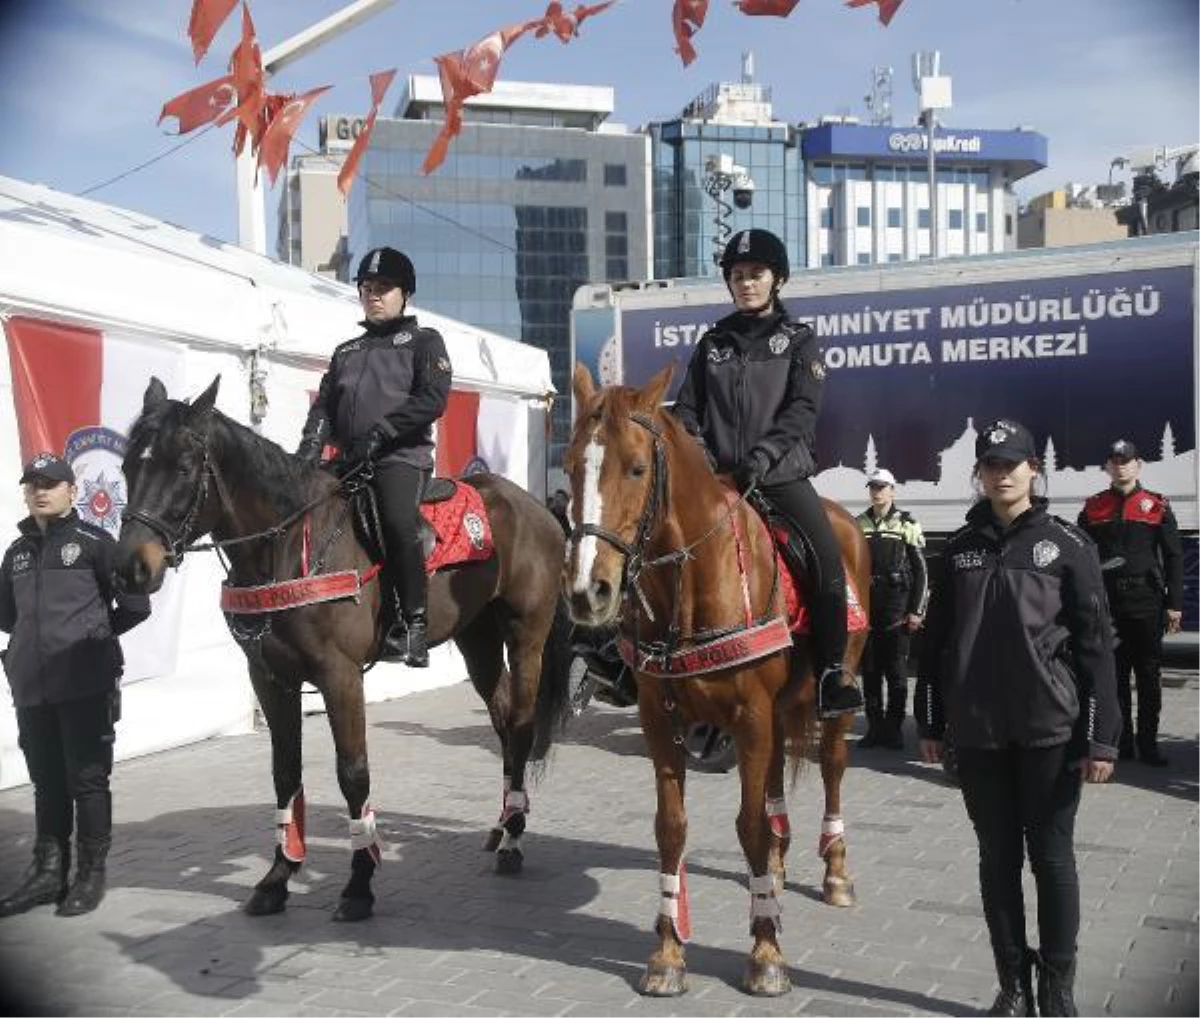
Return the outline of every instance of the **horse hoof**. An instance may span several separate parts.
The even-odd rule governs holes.
[[[248,915],[256,917],[278,914],[284,911],[289,893],[285,886],[270,888],[264,888],[256,887],[253,893],[243,906],[243,911]]]
[[[851,907],[856,905],[857,901],[853,882],[849,878],[827,877],[823,884],[823,901],[828,905],[839,907]]]
[[[373,900],[369,898],[355,897],[342,897],[332,917],[334,922],[355,922],[362,921],[371,917],[373,913]]]
[[[643,996],[660,997],[673,997],[682,995],[687,991],[686,970],[683,966],[665,966],[657,965],[648,965],[639,983],[639,991]]]
[[[523,868],[523,855],[521,851],[516,849],[507,849],[496,853],[495,873],[502,875],[517,875],[521,873]]]
[[[503,828],[497,827],[491,829],[482,847],[485,852],[494,852],[498,849],[504,834]]]
[[[786,966],[774,963],[759,963],[749,961],[744,982],[744,990],[753,996],[764,997],[776,997],[787,993],[792,989]]]

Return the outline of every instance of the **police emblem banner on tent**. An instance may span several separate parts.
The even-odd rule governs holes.
[[[143,394],[150,376],[161,378],[170,393],[181,391],[185,364],[183,349],[173,344],[151,343],[121,334],[29,317],[13,316],[3,322],[7,341],[21,462],[46,449],[68,459],[76,474],[78,491],[75,506],[81,518],[117,537],[128,492],[121,468],[128,428],[141,409]],[[176,573],[170,572],[162,590],[153,596],[152,618],[120,639],[126,657],[125,683],[175,671],[183,605],[182,586]]]

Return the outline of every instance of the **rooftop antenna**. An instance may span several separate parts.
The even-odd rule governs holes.
[[[752,84],[754,80],[755,69],[754,68],[754,56],[753,51],[743,51],[742,56],[742,61],[741,84]]]
[[[893,122],[892,101],[892,87],[894,72],[892,67],[877,66],[872,68],[870,82],[870,91],[864,98],[870,117],[870,124],[877,126],[891,126]]]

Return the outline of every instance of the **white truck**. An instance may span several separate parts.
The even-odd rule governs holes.
[[[1198,514],[1197,403],[1197,299],[1199,234],[1194,231],[1082,246],[920,262],[800,271],[782,291],[791,314],[812,324],[823,348],[827,372],[818,439],[817,490],[856,512],[866,507],[865,478],[874,467],[888,467],[897,477],[897,501],[920,519],[935,551],[941,538],[957,529],[974,497],[970,476],[977,428],[998,416],[1016,417],[1032,429],[1042,450],[1053,512],[1074,520],[1086,497],[1109,484],[1102,465],[1108,445],[1120,436],[1132,440],[1142,453],[1144,486],[1169,496],[1185,538],[1187,597],[1184,626],[1195,630]],[[576,293],[572,317],[572,357],[586,364],[601,383],[641,384],[668,363],[677,365],[668,399],[673,398],[696,341],[709,325],[732,310],[728,291],[719,278],[582,286]]]

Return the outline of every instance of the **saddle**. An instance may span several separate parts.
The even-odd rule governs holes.
[[[450,479],[434,477],[429,481],[422,496],[420,530],[427,574],[432,574],[440,568],[489,558],[495,553],[490,523],[481,495],[473,486]],[[357,478],[347,483],[343,490],[351,511],[356,534],[373,561],[386,561],[387,554],[375,492],[368,482]]]

